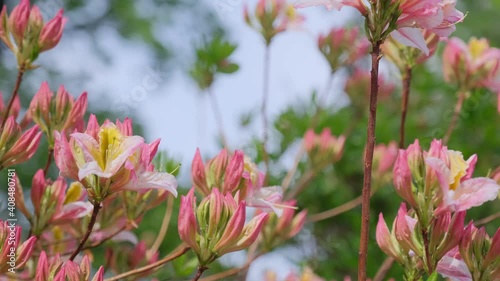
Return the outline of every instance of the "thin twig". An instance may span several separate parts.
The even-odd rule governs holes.
[[[46,164],[43,171],[45,177],[46,176],[47,176],[48,171],[50,167],[52,159],[53,149],[51,148],[49,148],[48,152],[48,156]]]
[[[163,218],[161,227],[157,237],[155,241],[151,247],[148,251],[150,255],[154,254],[159,248],[165,237],[168,230],[168,228],[172,215],[174,202],[173,199],[174,198],[172,195],[168,194],[166,210]]]
[[[311,215],[308,219],[309,222],[315,222],[331,218],[337,216],[354,208],[362,204],[362,196],[359,196],[339,206],[335,207],[331,209],[317,214]],[[377,190],[378,190],[379,186],[374,186],[371,190],[371,196],[373,196]]]
[[[411,86],[412,72],[412,67],[408,65],[405,70],[405,71],[402,76],[403,87],[402,96],[401,118],[400,129],[400,137],[399,148],[404,148],[405,146],[405,124],[408,108],[410,90]]]
[[[454,113],[449,127],[443,139],[443,144],[447,144],[447,143],[451,137],[452,133],[456,126],[463,104],[467,94],[465,91],[460,91],[458,99],[454,109]]]
[[[367,130],[366,148],[364,162],[364,179],[362,193],[362,214],[361,231],[359,255],[358,274],[358,281],[365,281],[367,273],[366,274],[367,257],[369,234],[370,212],[371,183],[372,173],[373,154],[375,143],[376,116],[378,89],[378,77],[380,54],[381,53],[380,49],[381,41],[373,42],[373,48],[371,54],[372,59],[371,78],[370,103],[369,106],[369,116]]]
[[[297,197],[297,195],[301,193],[306,187],[308,183],[312,180],[313,180],[316,175],[316,171],[314,170],[309,170],[303,174],[298,181],[297,185],[292,189],[288,189],[291,191],[284,196],[285,200],[289,200]]]
[[[310,222],[315,222],[331,218],[341,214],[350,210],[358,206],[362,203],[362,196],[359,196],[352,200],[332,209],[316,214],[310,216],[308,220]]]
[[[395,260],[391,257],[387,257],[382,264],[378,270],[375,276],[374,275],[373,281],[383,281],[388,272],[391,268]]]
[[[23,63],[19,68],[17,77],[15,85],[12,94],[5,112],[3,117],[1,126],[0,128],[3,128],[6,122],[9,115],[10,111],[17,96],[22,81],[23,75],[25,71],[25,67]]]
[[[181,256],[189,250],[191,248],[184,244],[181,244],[181,245],[168,255],[162,259],[155,262],[151,264],[126,272],[110,278],[105,279],[104,281],[115,281],[120,280],[133,275],[142,273],[153,269],[173,260]]]
[[[496,213],[482,219],[477,221],[475,224],[477,226],[485,225],[486,224],[496,219],[500,218],[500,212]]]
[[[192,281],[198,281],[203,273],[207,268],[206,266],[199,266],[196,274]]]
[[[87,227],[87,230],[85,234],[80,242],[78,246],[75,250],[71,255],[69,259],[71,261],[75,260],[74,259],[80,252],[83,248],[91,233],[93,229],[93,227],[97,219],[97,216],[101,207],[101,203],[99,202],[94,202],[93,206],[94,206],[91,218]]]
[[[225,148],[229,149],[229,146],[226,135],[224,131],[224,125],[223,120],[219,106],[215,95],[213,92],[211,87],[210,86],[207,90],[214,115],[215,119],[218,129],[222,144]]]
[[[263,138],[262,147],[263,159],[265,166],[266,170],[265,183],[269,175],[269,155],[267,149],[267,144],[269,136],[268,127],[267,105],[269,96],[269,87],[270,65],[270,44],[266,44],[265,49],[264,59],[263,82],[263,93],[261,107],[261,113],[263,128]]]

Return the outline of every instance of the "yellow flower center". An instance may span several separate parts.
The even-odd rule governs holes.
[[[99,157],[94,158],[98,161],[99,166],[104,170],[106,169],[107,163],[114,159],[121,154],[123,149],[121,145],[124,141],[124,137],[115,125],[110,125],[108,126],[103,126],[100,131],[99,134],[100,149],[100,153]]]
[[[450,190],[456,190],[460,183],[461,178],[467,174],[467,170],[469,166],[467,162],[463,159],[463,154],[462,156],[461,152],[456,151],[448,150],[448,155],[450,162],[450,176],[449,180],[450,184]]]
[[[469,50],[471,54],[472,58],[476,59],[477,58],[481,56],[488,48],[489,50],[489,44],[487,40],[485,38],[479,39],[472,37],[474,38],[471,38],[468,45],[469,45]]]

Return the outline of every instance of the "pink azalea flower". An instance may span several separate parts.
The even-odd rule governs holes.
[[[473,207],[482,205],[484,202],[496,199],[500,190],[500,186],[492,179],[484,177],[472,178],[477,156],[473,155],[466,162],[461,152],[450,150],[439,141],[434,139],[428,152],[422,152],[417,141],[406,150],[400,150],[394,169],[394,184],[397,192],[409,203],[416,208],[420,203],[416,200],[422,196],[417,194],[423,192],[427,194],[435,194],[432,200],[435,204],[435,216],[445,212],[458,212],[467,210]],[[415,186],[415,182],[420,182],[421,186]],[[421,173],[425,170],[425,174]],[[425,176],[425,180],[421,179]]]
[[[435,213],[439,213],[445,211],[450,211],[457,212],[467,210],[473,207],[482,205],[484,202],[496,199],[500,190],[500,186],[493,180],[485,177],[475,178],[471,178],[474,168],[477,156],[473,155],[466,161],[464,160],[461,152],[449,150],[445,146],[446,154],[439,158],[431,155],[425,158],[425,162],[430,169],[436,174],[441,190],[442,198],[441,204]]]
[[[392,0],[393,5],[398,5],[399,11],[399,16],[396,22],[396,30],[392,31],[391,36],[402,44],[420,49],[427,55],[430,53],[420,29],[430,30],[440,36],[445,37],[449,36],[455,30],[455,24],[461,21],[464,17],[463,13],[455,9],[456,0]],[[370,18],[371,7],[369,7],[361,0],[299,0],[295,2],[295,6],[300,8],[317,5],[323,5],[330,9],[340,9],[345,6],[350,6],[356,8],[364,16]],[[373,23],[385,25],[388,23]]]
[[[443,52],[443,72],[446,81],[456,83],[461,90],[468,91],[480,88],[486,88],[498,94],[498,109],[500,113],[500,49],[492,47],[490,47],[488,40],[484,38],[479,39],[472,37],[467,44],[459,38],[452,38],[447,40],[447,44]]]
[[[70,137],[70,142],[67,141],[65,136],[55,131],[55,158],[62,175],[81,182],[87,188],[90,197],[99,200],[119,191],[124,190],[164,189],[176,196],[177,182],[171,174],[154,171],[151,163],[156,152],[159,140],[147,145],[141,136],[126,136],[128,130],[123,132],[114,124],[107,121],[100,127],[94,115],[91,115],[86,131],[82,133],[74,132]]]

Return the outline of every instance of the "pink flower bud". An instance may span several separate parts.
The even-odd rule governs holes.
[[[395,237],[390,232],[385,221],[382,213],[380,213],[379,218],[376,229],[376,239],[377,243],[382,251],[388,255],[392,257],[402,264],[404,263],[404,256],[402,250],[399,245]]]
[[[225,172],[224,181],[223,188],[222,186],[223,193],[229,193],[234,194],[236,191],[239,185],[242,180],[242,176],[244,169],[244,154],[240,151],[236,150],[230,160],[228,164]]]
[[[238,207],[229,220],[225,229],[220,239],[214,247],[213,251],[222,253],[227,248],[231,247],[237,241],[239,237],[242,232],[245,222],[246,213],[245,209],[246,207],[244,203],[240,201]],[[219,220],[215,220],[214,224],[218,223]]]
[[[7,47],[13,51],[14,49],[13,45],[12,44],[8,35],[9,33],[8,25],[7,23],[8,21],[6,8],[5,4],[0,12],[0,40],[4,42],[7,46]],[[4,102],[2,101],[0,101],[0,102]]]
[[[430,249],[437,249],[434,251],[434,256],[436,260],[440,260],[443,256],[458,245],[461,239],[463,234],[465,217],[466,213],[464,212],[458,212],[451,217],[451,213],[444,213],[437,217],[434,226],[432,230],[430,241]]]
[[[223,149],[217,156],[208,162],[206,175],[207,179],[207,187],[210,189],[217,188],[221,189],[223,185],[223,181],[226,169],[229,159],[228,154],[226,149]]]
[[[40,205],[42,202],[47,182],[46,182],[43,169],[39,169],[35,174],[33,178],[32,184],[31,195],[32,202],[34,207],[35,213],[38,217],[40,214]]]
[[[35,125],[31,128],[25,132],[17,139],[12,147],[3,155],[1,159],[0,166],[4,166],[4,167],[13,165],[24,162],[28,160],[33,156],[37,149],[41,138],[41,132],[39,132],[39,127]]]
[[[256,241],[265,222],[268,217],[268,213],[262,213],[253,218],[249,223],[245,225],[240,235],[233,245],[228,245],[229,247],[221,249],[221,253],[226,253],[243,250],[249,247]]]
[[[67,133],[75,131],[83,131],[84,123],[83,119],[87,109],[87,92],[84,92],[76,101],[72,106],[72,107],[67,115],[66,121],[61,129]],[[69,99],[72,100],[72,98]]]
[[[192,162],[191,171],[192,180],[193,184],[197,191],[199,191],[202,195],[207,196],[211,193],[207,185],[207,179],[205,173],[205,167],[203,161],[201,157],[200,150],[197,148],[195,155]]]
[[[400,149],[396,161],[394,165],[393,174],[393,181],[396,192],[406,201],[413,207],[418,206],[413,193],[412,182],[412,175],[408,164],[407,151]]]
[[[396,219],[394,232],[397,240],[404,250],[406,252],[414,251],[418,256],[421,256],[422,250],[422,246],[418,244],[417,240],[414,236],[414,231],[417,220],[409,216],[407,211],[406,204],[402,203],[398,211]]]
[[[28,239],[21,244],[21,228],[9,222],[0,220],[0,247],[2,250],[0,253],[0,274],[7,272],[12,266],[8,263],[13,261],[10,256],[10,252],[14,251],[15,255],[13,264],[14,264],[13,268],[17,270],[23,267],[31,256],[37,238],[33,236]]]
[[[43,16],[42,16],[39,8],[35,5],[33,5],[33,7],[31,9],[29,19],[29,25],[34,29],[40,32],[43,27],[44,23]]]
[[[195,204],[194,191],[193,187],[186,196],[182,196],[181,199],[179,214],[178,223],[178,230],[181,240],[188,244],[195,252],[199,252],[199,249],[196,238],[197,232],[197,223],[196,218],[194,212]]]
[[[57,45],[61,39],[65,23],[66,23],[66,18],[63,17],[63,10],[61,9],[54,18],[45,24],[41,31],[39,40],[39,44],[41,48],[41,52],[51,49]]]
[[[48,133],[51,126],[52,121],[50,117],[51,113],[51,102],[53,95],[51,91],[47,82],[43,82],[40,88],[33,98],[31,102],[28,110],[30,111],[31,117],[35,123],[36,123],[40,126],[42,130]]]
[[[483,267],[486,267],[496,262],[497,263],[497,265],[500,260],[500,229],[499,227],[494,235],[491,240],[491,244],[490,245],[489,250],[483,261]]]
[[[24,33],[25,33],[29,18],[30,14],[30,4],[29,0],[21,0],[19,4],[15,6],[10,15],[8,23],[10,31],[15,40],[17,45],[22,47],[23,43]]]

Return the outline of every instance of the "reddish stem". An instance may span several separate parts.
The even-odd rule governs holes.
[[[198,270],[195,276],[192,281],[198,281],[203,273],[207,268],[206,266],[200,266],[199,265]]]
[[[52,159],[53,149],[49,148],[47,161],[43,171],[44,172],[44,176],[47,176],[48,171],[50,167]]]
[[[369,106],[369,116],[367,128],[367,132],[366,149],[364,161],[364,180],[362,194],[362,214],[361,231],[358,268],[358,281],[365,281],[367,276],[366,270],[367,262],[367,257],[369,234],[370,212],[371,179],[372,175],[372,171],[373,155],[375,143],[376,115],[378,90],[378,79],[379,63],[381,51],[380,48],[382,41],[377,41],[372,43],[373,47],[371,54],[372,59],[371,78],[370,103]]]
[[[74,259],[80,252],[83,248],[91,233],[93,229],[93,227],[97,219],[97,216],[101,207],[99,202],[95,202],[91,218],[88,225],[87,230],[85,234],[82,238],[78,246],[75,250],[71,255],[69,259],[71,261],[75,260]]]
[[[1,126],[0,128],[3,128],[6,122],[9,115],[10,111],[17,96],[22,80],[23,75],[25,71],[24,66],[25,65],[21,65],[19,68],[17,77],[14,89],[12,94],[5,112],[3,117]]]

